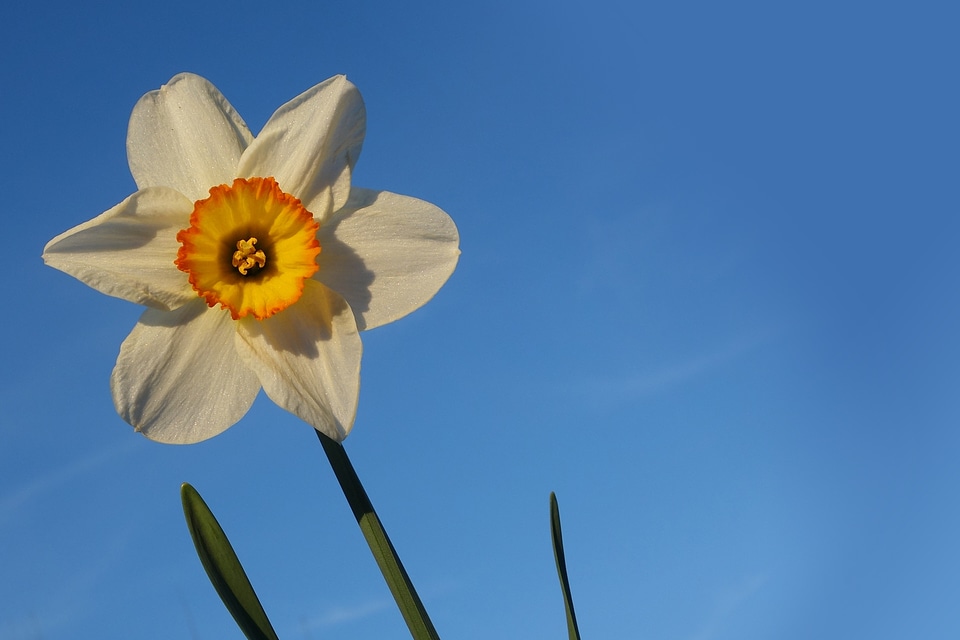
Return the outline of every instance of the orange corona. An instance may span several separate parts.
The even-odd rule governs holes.
[[[317,238],[318,224],[298,199],[282,191],[274,178],[237,178],[232,184],[212,187],[208,198],[196,202],[190,218],[190,227],[179,232],[176,239],[182,244],[174,264],[187,274],[194,289],[212,307],[218,304],[236,319],[252,316],[257,319],[268,318],[295,303],[302,296],[304,281],[318,270],[316,259],[321,249]]]

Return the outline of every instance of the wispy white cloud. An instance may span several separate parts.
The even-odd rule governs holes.
[[[695,633],[690,636],[690,640],[710,640],[717,635],[723,625],[735,612],[739,608],[764,585],[767,579],[765,575],[754,575],[748,577],[718,594],[713,607],[705,621]]]
[[[35,477],[25,484],[8,492],[0,497],[0,527],[9,521],[22,506],[38,498],[43,494],[67,483],[79,476],[96,468],[142,445],[141,439],[135,438],[129,438],[119,445],[106,450],[93,453],[84,458],[78,459],[68,465]]]
[[[352,604],[339,604],[325,607],[319,615],[302,619],[299,629],[304,638],[309,638],[309,633],[314,630],[325,629],[358,621],[374,616],[396,607],[395,601],[391,598],[379,598]],[[420,589],[420,594],[424,596],[435,597],[439,594],[445,593],[458,589],[458,582],[442,580]]]
[[[4,620],[0,621],[0,637],[12,640],[16,639],[31,640],[41,640],[44,636],[43,631],[47,625],[40,621],[40,617],[34,612],[30,612],[19,618]]]
[[[96,615],[99,604],[92,599],[92,594],[96,594],[105,577],[110,575],[124,541],[129,538],[129,532],[125,530],[115,532],[113,544],[103,545],[107,552],[85,558],[85,562],[79,562],[73,570],[59,574],[58,579],[43,592],[44,596],[33,603],[26,610],[3,612],[13,614],[7,617],[0,613],[0,638],[14,640],[39,640],[46,638],[63,636],[63,630],[75,628],[78,622]]]
[[[602,403],[608,403],[629,400],[638,397],[657,394],[682,385],[712,371],[719,369],[769,341],[774,332],[766,331],[749,336],[740,337],[707,352],[691,357],[632,374],[588,378],[582,381],[577,387],[580,393]]]
[[[329,627],[359,620],[377,614],[394,606],[394,601],[390,599],[377,599],[350,605],[338,605],[328,608],[321,614],[303,621],[301,627],[302,632],[308,632],[312,630]]]

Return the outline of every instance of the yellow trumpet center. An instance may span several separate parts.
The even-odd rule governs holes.
[[[316,236],[319,225],[298,199],[282,191],[274,178],[235,179],[234,184],[212,187],[208,199],[196,202],[190,220],[190,227],[179,232],[176,238],[181,244],[175,264],[188,275],[192,287],[212,307],[218,304],[237,319],[251,315],[257,319],[267,318],[296,302],[302,294],[304,280],[316,272],[320,246]]]

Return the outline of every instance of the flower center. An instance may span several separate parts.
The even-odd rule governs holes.
[[[237,319],[251,315],[257,319],[267,318],[295,303],[302,294],[304,281],[318,270],[316,259],[321,250],[316,237],[319,225],[298,199],[282,191],[274,178],[237,178],[232,185],[213,186],[207,199],[196,202],[190,218],[190,227],[179,232],[176,238],[181,244],[175,263],[179,269],[187,273],[194,290],[212,307],[218,304]]]
[[[266,256],[262,250],[257,250],[255,246],[258,239],[252,237],[248,240],[239,240],[237,243],[237,251],[235,251],[232,260],[232,266],[236,268],[240,274],[246,276],[251,269],[257,268],[257,270],[264,267],[266,262]]]

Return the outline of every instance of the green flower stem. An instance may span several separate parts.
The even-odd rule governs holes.
[[[380,569],[415,640],[440,640],[438,635],[424,608],[422,603],[380,521],[342,445],[317,431],[317,435],[363,534]]]
[[[566,568],[558,503],[555,494],[551,491],[550,500],[551,536],[557,569],[561,585],[566,613],[569,640],[581,640],[576,619],[571,591]]]

